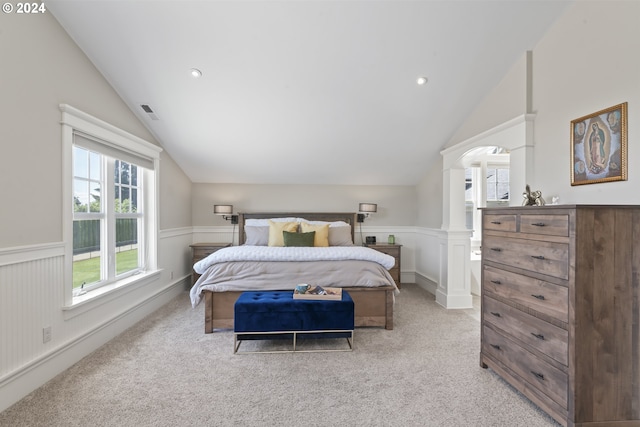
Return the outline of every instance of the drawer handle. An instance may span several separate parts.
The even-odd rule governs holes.
[[[537,334],[532,332],[531,335],[532,335],[537,338],[541,340],[545,340],[545,339],[544,335],[540,334]]]
[[[501,317],[501,314],[498,312],[489,312],[496,317]]]
[[[531,296],[537,299],[541,300],[545,300],[545,299],[544,295],[538,295],[532,294]]]
[[[491,221],[492,224],[500,225],[502,223],[499,221]]]
[[[501,350],[501,349],[500,345],[495,344],[491,344],[489,345],[495,349],[500,350]]]
[[[501,281],[499,280],[491,280],[491,283],[498,284],[496,285],[501,285]]]
[[[543,380],[545,379],[543,374],[536,372],[532,370],[530,372],[539,379]]]
[[[544,256],[538,255],[533,255],[530,257],[540,260],[544,260],[545,258]]]
[[[496,252],[500,252],[503,250],[500,248],[491,248],[491,250]]]
[[[544,227],[546,224],[542,222],[538,223],[534,223],[531,225],[539,227]]]

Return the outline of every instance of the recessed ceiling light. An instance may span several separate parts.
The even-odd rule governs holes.
[[[418,85],[422,85],[426,84],[428,80],[427,77],[418,77],[417,79],[417,83]]]
[[[202,72],[198,69],[194,68],[193,67],[190,71],[191,76],[195,78],[198,78],[202,76]]]

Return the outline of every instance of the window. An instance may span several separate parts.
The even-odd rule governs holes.
[[[136,273],[145,267],[140,256],[144,251],[144,240],[140,235],[144,227],[144,210],[140,201],[143,197],[143,168],[87,149],[81,145],[82,137],[76,135],[74,139],[73,157],[73,290],[76,295],[119,278]]]
[[[138,138],[63,104],[63,140],[68,187],[65,191],[65,245],[68,262],[65,267],[65,305],[70,306],[134,282],[136,278],[156,269],[156,185],[157,163],[161,149]]]
[[[473,184],[473,176],[474,168],[468,167],[465,170],[465,201],[469,202],[473,202],[475,199],[473,189],[474,191]]]
[[[465,170],[465,224],[467,229],[472,230],[474,229],[474,213],[476,210],[475,206],[476,204],[476,196],[475,192],[477,187],[473,185],[478,168],[472,167],[466,167]]]
[[[471,247],[472,253],[479,251],[481,234],[481,211],[477,208],[488,207],[507,206],[509,202],[509,153],[495,153],[500,150],[495,147],[489,147],[479,151],[479,155],[467,160],[467,166],[465,170],[465,224],[467,229],[472,230]]]
[[[486,201],[509,201],[509,168],[487,168],[487,173],[486,178],[487,186]]]

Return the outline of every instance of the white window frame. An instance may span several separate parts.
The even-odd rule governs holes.
[[[493,200],[486,199],[487,206],[493,207],[500,206],[508,206],[511,198],[510,187],[510,167],[508,164],[500,163],[487,163],[486,166],[486,170],[491,169],[499,170],[505,170],[509,173],[509,177],[507,182],[509,185],[509,199],[497,199]],[[484,185],[487,186],[488,184],[488,180],[486,176],[486,171],[485,172],[484,181]],[[496,194],[497,192],[497,185],[498,181],[496,175]]]
[[[471,213],[473,221],[471,243],[471,251],[479,250],[481,237],[481,212],[479,208],[488,207],[501,207],[510,205],[510,200],[499,200],[495,201],[491,200],[487,200],[487,169],[504,169],[509,170],[509,199],[511,198],[511,178],[510,155],[497,155],[486,154],[476,157],[465,166],[468,168],[473,168],[472,176],[473,196],[471,201],[465,200],[465,218],[468,213]]]
[[[63,156],[62,162],[63,182],[63,216],[63,238],[65,250],[64,277],[64,296],[63,309],[74,310],[82,306],[89,310],[93,305],[95,300],[102,300],[107,296],[127,291],[158,276],[157,252],[158,234],[158,180],[161,148],[114,126],[66,104],[59,105],[62,115],[62,134]],[[74,217],[72,204],[73,196],[73,150],[74,134],[78,132],[90,137],[103,147],[100,154],[121,153],[145,159],[154,167],[142,169],[144,185],[142,200],[145,218],[143,229],[140,234],[143,238],[144,256],[144,269],[133,275],[113,280],[103,286],[92,289],[81,295],[73,296],[73,223]],[[103,171],[110,174],[114,171]]]
[[[99,182],[101,190],[100,212],[79,212],[73,211],[73,221],[92,220],[100,220],[100,255],[101,259],[100,278],[98,282],[90,283],[81,289],[75,288],[72,296],[79,296],[89,291],[146,270],[144,254],[146,250],[145,246],[146,242],[144,224],[146,220],[144,203],[145,181],[144,177],[149,172],[142,167],[137,165],[138,183],[137,187],[139,200],[137,200],[138,211],[134,213],[124,213],[116,212],[114,200],[116,199],[115,189],[116,185],[114,175],[116,162],[128,163],[120,159],[116,159],[105,154],[97,146],[99,142],[90,142],[89,147],[81,143],[87,138],[83,135],[78,139],[76,134],[73,146],[100,155],[101,178],[91,181]],[[118,274],[116,262],[116,224],[118,219],[134,219],[138,221],[138,267],[128,271]],[[85,181],[85,177],[78,176],[74,173],[74,187],[77,179]],[[89,206],[91,201],[87,200]],[[75,166],[75,159],[72,160]]]

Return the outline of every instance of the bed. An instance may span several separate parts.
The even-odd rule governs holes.
[[[356,219],[356,213],[290,213],[242,213],[238,214],[239,246],[221,249],[197,263],[194,268],[202,274],[190,292],[192,305],[204,304],[205,333],[211,333],[215,330],[233,328],[235,302],[242,292],[249,290],[291,290],[299,283],[318,283],[328,286],[344,287],[348,291],[355,303],[355,322],[357,327],[382,327],[393,330],[393,309],[394,297],[399,291],[389,273],[389,256],[368,248],[348,244],[347,240],[353,242]],[[272,219],[282,222],[306,222],[307,228],[315,226],[322,227],[322,223],[330,223],[329,234],[330,247],[274,248],[281,258],[271,258],[273,249],[264,245],[265,223]],[[340,258],[343,252],[356,253],[356,259],[344,260]],[[298,259],[299,254],[308,254],[311,258]],[[315,282],[312,274],[321,274]],[[295,258],[288,258],[291,253],[296,253]],[[260,267],[254,271],[258,262]]]

